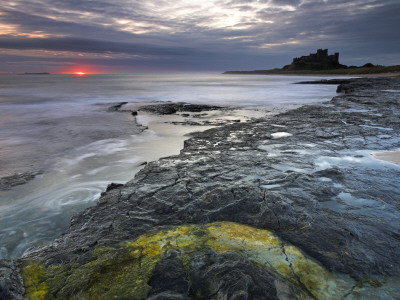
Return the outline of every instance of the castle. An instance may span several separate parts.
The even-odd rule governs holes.
[[[339,64],[339,53],[337,52],[333,55],[328,55],[328,49],[319,49],[318,48],[317,53],[309,53],[311,54],[307,56],[303,56],[296,58],[294,58],[292,64],[307,63],[328,63]]]
[[[291,64],[283,67],[283,70],[324,70],[345,68],[348,67],[339,63],[339,53],[335,53],[334,55],[328,55],[328,49],[318,49],[316,53],[311,53],[307,56],[303,56],[294,58]]]
[[[316,53],[311,53],[307,56],[303,56],[294,58],[291,64],[287,65],[280,69],[265,70],[243,71],[227,71],[223,74],[287,74],[292,73],[303,74],[307,74],[307,72],[320,71],[325,72],[326,70],[328,75],[330,70],[344,69],[348,68],[347,66],[339,63],[339,53],[337,52],[332,55],[328,55],[328,49],[318,49]]]

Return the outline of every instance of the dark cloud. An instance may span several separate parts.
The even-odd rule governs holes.
[[[124,43],[123,42],[113,43],[95,40],[90,40],[71,38],[47,38],[43,39],[31,38],[5,37],[0,37],[0,42],[1,48],[5,49],[28,50],[39,50],[41,49],[51,51],[68,51],[86,53],[120,53],[136,55],[154,55],[158,56],[181,55],[188,55],[194,52],[196,50],[185,47],[166,48],[149,45]]]
[[[154,0],[141,1],[137,0],[92,1],[70,0],[46,0],[36,1],[20,0],[18,6],[12,6],[5,2],[0,9],[0,23],[14,26],[19,34],[8,32],[0,36],[0,49],[9,49],[8,55],[0,56],[0,67],[13,60],[12,51],[27,51],[31,50],[66,51],[73,53],[88,53],[107,54],[109,58],[97,58],[93,63],[124,68],[139,66],[143,69],[170,68],[211,70],[236,68],[243,69],[278,67],[289,62],[293,56],[303,55],[321,48],[329,48],[331,52],[340,51],[342,63],[354,64],[365,59],[381,64],[398,64],[400,60],[400,2],[396,0],[337,0],[333,1],[323,0],[306,1],[294,0],[233,0],[199,1],[193,0],[192,4],[182,3],[185,7],[181,12],[180,1]],[[64,60],[47,57],[51,65]],[[25,61],[36,61],[39,59],[26,57]],[[34,37],[43,33],[43,38]],[[128,57],[120,58],[121,53]],[[44,55],[40,60],[46,60]]]
[[[0,23],[13,24],[18,26],[20,32],[28,32],[38,31],[50,34],[59,35],[64,35],[78,37],[83,37],[85,38],[94,36],[109,40],[116,40],[120,39],[133,38],[131,34],[116,31],[112,28],[108,28],[104,26],[100,25],[95,26],[95,25],[84,24],[73,21],[65,21],[34,15],[24,12],[3,10],[3,14],[0,14]]]
[[[289,5],[296,6],[300,4],[301,2],[301,0],[271,0],[270,3],[277,5]]]

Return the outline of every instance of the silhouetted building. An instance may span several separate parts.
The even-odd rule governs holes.
[[[305,63],[315,62],[320,63],[325,63],[323,62],[330,63],[334,63],[339,64],[339,53],[337,52],[333,55],[328,55],[328,49],[319,49],[318,48],[317,53],[309,53],[311,54],[307,56],[303,56],[296,58],[294,58],[292,64]]]
[[[311,53],[307,56],[303,56],[294,58],[291,64],[284,67],[283,69],[290,70],[323,70],[344,68],[348,67],[339,63],[339,54],[338,52],[332,55],[328,55],[328,49],[318,49],[316,53]]]

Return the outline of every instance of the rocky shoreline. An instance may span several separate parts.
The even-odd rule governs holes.
[[[308,105],[272,117],[232,124],[198,133],[186,141],[180,154],[149,163],[127,185],[111,185],[100,199],[97,206],[89,208],[73,217],[68,231],[49,246],[32,250],[18,261],[0,261],[0,294],[6,299],[65,299],[297,299],[395,299],[400,293],[400,167],[376,160],[370,154],[374,152],[396,150],[400,145],[400,80],[396,78],[364,78],[342,83],[339,89],[342,93],[327,103]]]

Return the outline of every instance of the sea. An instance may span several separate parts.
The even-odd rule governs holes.
[[[15,176],[32,179],[23,184],[3,187],[0,191],[0,259],[20,257],[31,247],[42,246],[60,236],[68,227],[71,216],[96,203],[101,194],[111,182],[126,183],[148,162],[167,156],[178,154],[190,132],[208,129],[213,126],[195,126],[175,125],[171,123],[178,116],[158,116],[140,112],[137,116],[124,112],[110,111],[109,107],[126,101],[131,111],[142,105],[163,102],[180,102],[215,105],[231,108],[218,116],[211,114],[211,118],[227,118],[229,114],[244,121],[266,115],[274,110],[330,100],[336,93],[336,85],[304,85],[292,84],[299,81],[326,79],[326,77],[249,75],[227,75],[211,73],[182,73],[178,74],[102,75],[31,75],[0,74],[0,181]]]

